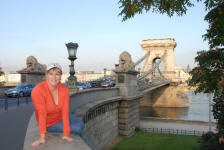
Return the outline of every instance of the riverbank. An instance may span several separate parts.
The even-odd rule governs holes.
[[[173,129],[195,131],[208,132],[209,130],[209,122],[202,121],[188,120],[184,120],[172,119],[164,118],[146,117],[142,117],[140,121],[140,128],[156,128],[169,129]],[[214,132],[216,132],[216,124],[217,123],[213,122],[211,124],[211,130]]]

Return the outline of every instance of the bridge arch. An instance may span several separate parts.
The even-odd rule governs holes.
[[[145,72],[153,67],[154,61],[159,58],[161,58],[165,51],[166,51],[166,54],[163,61],[164,62],[164,66],[163,75],[167,78],[171,79],[175,77],[174,62],[174,48],[176,47],[176,43],[174,39],[172,38],[166,38],[162,39],[151,39],[143,40],[142,44],[141,45],[143,52],[143,54],[150,52],[150,54],[148,58],[143,61],[143,67],[142,71]]]
[[[160,62],[159,68],[161,72],[164,72],[164,64],[162,60],[160,63],[161,57],[155,57],[152,61],[152,66],[153,66],[159,63]],[[160,76],[160,75],[157,69],[152,73],[152,77],[155,77]]]

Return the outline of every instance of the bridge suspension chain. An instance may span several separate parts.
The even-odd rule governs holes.
[[[161,76],[163,76],[160,70],[159,71],[159,66],[162,61],[163,61],[166,54],[166,51],[165,51],[162,56],[160,60],[156,63],[155,64],[154,66],[142,75],[137,78],[138,81],[141,80],[145,79],[148,75],[152,73],[157,69],[158,69]]]
[[[136,62],[134,63],[134,67],[135,67],[148,57],[149,57],[150,53],[151,52],[147,52],[145,55]]]

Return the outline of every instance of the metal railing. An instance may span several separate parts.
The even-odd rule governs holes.
[[[207,132],[208,131],[202,131],[190,130],[174,129],[164,128],[166,129],[162,128],[141,128],[141,130],[145,132],[160,133],[170,134],[185,135],[190,135],[197,136],[201,136]]]
[[[21,103],[21,98],[25,98],[25,103],[28,104],[29,104],[29,101],[28,97],[30,96],[26,95],[24,96],[26,97],[21,97],[19,94],[16,98],[16,103],[17,107],[19,107]],[[6,94],[4,97],[4,110],[8,110],[9,104],[9,99],[13,99],[11,98],[9,98]]]
[[[82,119],[85,124],[89,121],[97,117],[98,116],[99,116],[105,113],[114,109],[117,109],[118,105],[119,105],[118,102],[113,102],[111,103],[110,103],[99,106],[98,107],[88,111],[86,113],[83,117]]]
[[[139,92],[140,91],[142,91],[151,87],[154,87],[161,84],[165,83],[169,83],[170,81],[164,78],[155,78],[153,79],[149,79],[141,80],[137,82]]]

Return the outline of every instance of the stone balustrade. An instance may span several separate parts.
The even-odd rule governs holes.
[[[70,111],[73,112],[74,112],[75,109],[78,108],[83,105],[87,104],[91,102],[94,102],[109,98],[118,96],[119,94],[118,88],[94,88],[96,89],[92,89],[84,90],[80,91],[74,94],[71,94],[70,97]]]

